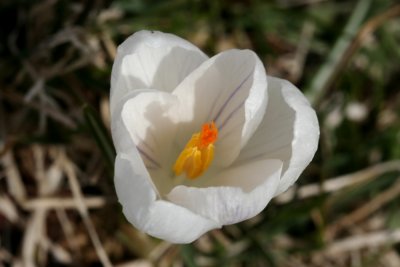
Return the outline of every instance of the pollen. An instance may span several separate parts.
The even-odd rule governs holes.
[[[187,178],[191,179],[195,179],[201,175],[207,170],[211,163],[214,157],[214,151],[215,147],[214,144],[218,137],[218,130],[216,127],[214,121],[209,123],[205,123],[202,127],[201,132],[194,133],[177,159],[173,167],[173,172],[174,170],[176,176],[178,176],[185,172]]]

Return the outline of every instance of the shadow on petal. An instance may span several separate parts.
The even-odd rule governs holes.
[[[241,164],[245,162],[264,158],[269,159],[279,159],[284,162],[281,181],[277,193],[278,194],[284,191],[296,181],[302,172],[311,161],[317,149],[319,136],[319,130],[318,121],[315,112],[303,94],[293,85],[288,81],[272,77],[268,77],[269,87],[269,103],[264,118],[255,134],[241,152],[235,164]]]

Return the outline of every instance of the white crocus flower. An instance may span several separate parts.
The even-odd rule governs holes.
[[[302,93],[288,81],[266,75],[263,65],[255,53],[249,50],[229,50],[209,58],[194,45],[174,35],[159,32],[141,31],[130,37],[119,46],[112,72],[111,93],[112,134],[117,153],[115,165],[115,181],[116,191],[126,217],[137,228],[153,236],[175,243],[190,243],[207,231],[251,218],[263,210],[271,199],[291,186],[311,160],[317,148],[319,128],[315,113]]]

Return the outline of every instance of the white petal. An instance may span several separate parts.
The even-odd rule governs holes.
[[[282,166],[282,162],[278,160],[261,160],[256,162],[253,162],[224,171],[219,176],[215,177],[215,182],[216,186],[205,188],[198,188],[182,186],[178,186],[173,189],[168,196],[169,200],[190,210],[202,216],[218,222],[223,225],[236,223],[245,220],[254,216],[263,210],[274,195],[278,187]]]
[[[206,61],[182,82],[173,93],[178,96],[181,104],[180,114],[186,123],[179,128],[179,138],[182,147],[189,140],[192,134],[199,131],[204,123],[214,121],[219,129],[219,136],[216,146],[216,154],[213,164],[221,166],[229,166],[239,154],[240,149],[244,146],[259,124],[264,114],[267,101],[267,86],[265,70],[261,62],[255,53],[249,50],[230,50],[221,53]]]
[[[140,154],[156,185],[161,195],[169,192],[173,186],[173,181],[171,175],[173,160],[170,155],[176,155],[171,152],[177,129],[176,116],[176,109],[178,105],[177,97],[168,93],[156,91],[149,91],[140,93],[126,101],[120,114],[125,128]]]
[[[122,112],[124,107],[127,102],[141,94],[153,94],[159,91],[152,90],[146,89],[144,90],[139,90],[133,91],[123,97],[118,104],[117,108],[112,117],[111,122],[111,132],[114,144],[118,155],[122,154],[129,155],[132,157],[136,157],[137,154],[140,159],[142,165],[144,163],[142,157],[146,157],[140,154],[136,146],[137,145],[132,137],[132,128],[129,132],[122,117]],[[151,179],[149,181],[152,185],[154,190],[158,193],[156,187]],[[147,169],[146,171],[142,171],[143,173],[147,173]],[[131,124],[127,123],[127,125],[132,126]]]
[[[145,93],[142,93],[133,98],[129,99],[124,105],[121,113],[122,119],[133,141],[141,152],[141,150],[148,152],[147,154],[156,157],[160,157],[160,154],[164,152],[170,152],[165,147],[171,146],[171,141],[175,137],[176,127],[176,122],[175,113],[178,102],[176,97],[170,94],[161,92],[149,92]],[[157,158],[152,159],[157,160]]]
[[[128,154],[132,153],[132,151],[136,151],[136,146],[122,119],[122,115],[121,114],[126,102],[134,98],[138,95],[144,93],[152,93],[157,92],[156,90],[146,89],[138,90],[130,92],[120,99],[116,106],[115,112],[112,114],[111,121],[111,131],[113,142],[117,152],[117,154],[121,153]]]
[[[138,89],[153,88],[169,92],[173,90],[184,78],[208,58],[205,54],[189,42],[171,34],[164,33],[153,31],[139,31],[131,36],[119,46],[117,55],[113,65],[111,80],[111,98],[110,96],[111,111],[113,112],[115,105],[123,95],[132,90]]]
[[[145,219],[148,213],[148,209],[156,199],[157,195],[157,192],[141,159],[140,155],[136,152],[129,155],[123,154],[118,154],[115,163],[115,172],[114,181],[118,198],[123,208],[124,213],[128,220],[139,229],[143,229],[146,223]]]
[[[237,160],[239,164],[250,160],[265,159],[279,159],[284,162],[281,181],[278,190],[276,194],[283,192],[297,180],[301,173],[311,161],[317,149],[319,136],[319,127],[317,117],[314,111],[305,97],[294,85],[288,81],[268,76],[269,92],[269,103],[264,117],[258,129],[248,143],[243,149]]]
[[[168,241],[174,243],[189,243],[193,241],[209,230],[221,227],[218,223],[200,216],[187,209],[162,200],[156,200],[156,194],[150,182],[150,178],[137,152],[136,155],[125,155],[121,154],[117,156],[115,167],[115,185],[118,198],[123,208],[123,212],[130,223],[140,230],[154,236]]]
[[[141,94],[154,93],[154,91],[148,90],[142,90],[131,93],[121,100],[118,111],[114,115],[112,121],[112,134],[115,146],[118,153],[115,164],[115,185],[118,198],[123,208],[123,211],[128,221],[140,230],[156,237],[175,243],[187,243],[191,242],[209,230],[221,227],[216,222],[206,219],[182,207],[161,200],[158,192],[153,182],[131,137],[122,120],[121,112],[125,102]]]

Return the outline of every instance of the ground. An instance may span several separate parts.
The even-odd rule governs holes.
[[[395,267],[400,266],[400,57],[400,4],[395,0],[278,0],[272,1],[250,0],[221,1],[171,0],[68,1],[64,0],[22,1],[5,0],[0,6],[0,266],[131,266],[348,266]],[[134,32],[143,29],[151,29],[174,33],[194,43],[209,55],[234,47],[253,49],[263,61],[269,74],[290,80],[306,94],[317,113],[321,128],[321,136],[318,152],[295,186],[272,201],[260,215],[247,221],[212,231],[190,245],[174,245],[150,237],[137,231],[124,218],[116,198],[113,182],[114,151],[109,136],[109,93],[111,68],[118,44]]]

